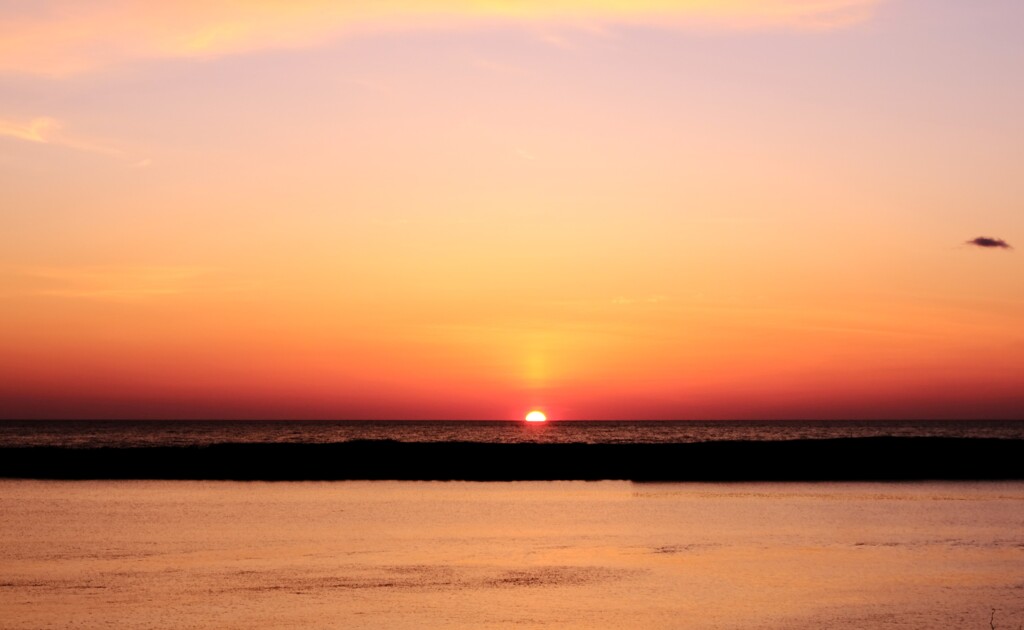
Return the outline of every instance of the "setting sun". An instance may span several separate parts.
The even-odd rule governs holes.
[[[526,415],[525,420],[527,422],[547,422],[547,417],[543,412],[537,411],[532,411]]]

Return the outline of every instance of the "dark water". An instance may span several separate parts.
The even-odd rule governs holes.
[[[708,421],[550,422],[542,424],[505,421],[0,421],[0,446],[57,446],[79,448],[102,447],[211,445],[221,443],[330,443],[357,440],[391,440],[413,442],[559,443],[621,444],[626,443],[684,443],[725,440],[763,441],[887,436],[910,437],[971,437],[1024,439],[1024,421]]]

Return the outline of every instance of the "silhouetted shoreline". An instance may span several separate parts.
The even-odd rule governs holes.
[[[1024,480],[1024,440],[878,437],[760,442],[727,441],[677,444],[496,444],[461,442],[354,441],[330,444],[222,444],[200,447],[80,448],[44,447],[0,447],[0,477],[50,479],[170,479],[193,480],[456,480],[481,481],[552,480],[713,481],[823,481]]]

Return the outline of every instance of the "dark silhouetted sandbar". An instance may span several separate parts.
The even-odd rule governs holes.
[[[457,442],[423,443],[384,441],[358,441],[330,444],[220,444],[203,447],[89,448],[31,447],[0,447],[0,477],[54,479],[310,480],[475,480],[480,481],[547,480],[727,481],[940,480],[999,480],[1024,479],[1024,440],[880,437],[874,438],[748,442],[731,441],[676,444],[504,444]]]

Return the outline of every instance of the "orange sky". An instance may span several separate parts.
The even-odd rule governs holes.
[[[829,418],[1024,417],[1024,264],[1015,250],[967,245],[978,235],[1023,242],[1024,52],[1024,6],[1014,0],[973,3],[938,0],[648,0],[297,2],[82,3],[47,0],[0,8],[0,417],[293,418],[520,418],[533,407],[555,418]]]

